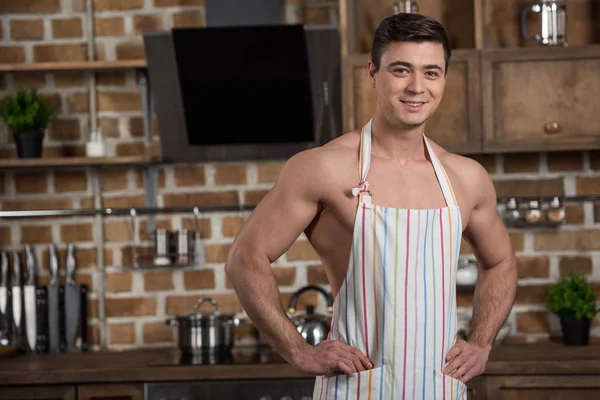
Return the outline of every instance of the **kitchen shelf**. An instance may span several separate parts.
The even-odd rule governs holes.
[[[70,62],[52,62],[30,63],[0,64],[0,73],[21,72],[37,72],[64,71],[88,71],[92,72],[97,71],[120,70],[127,69],[146,69],[147,63],[145,59],[139,59],[137,60],[107,61],[92,61]]]
[[[63,168],[103,166],[113,166],[146,165],[160,162],[160,157],[142,156],[120,156],[118,157],[73,157],[25,158],[0,159],[0,169],[4,170],[17,169],[46,168]]]
[[[145,264],[141,264],[138,266],[123,266],[119,267],[120,270],[125,272],[146,271],[165,271],[177,269],[193,268],[201,266],[202,264],[196,262],[192,263],[174,263],[163,265]]]
[[[529,223],[524,221],[514,222],[505,222],[507,228],[556,228],[566,224],[566,220],[558,222],[546,221],[541,221],[533,223]]]

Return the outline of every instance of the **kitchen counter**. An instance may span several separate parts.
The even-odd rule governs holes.
[[[201,365],[177,364],[178,356],[174,349],[104,352],[72,354],[60,354],[20,355],[0,358],[0,387],[8,385],[108,383],[130,382],[151,382],[258,379],[312,378],[299,372],[271,350],[242,349],[234,355],[229,364],[211,365]],[[484,376],[513,375],[600,375],[600,344],[595,344],[585,347],[566,347],[561,344],[547,343],[548,344],[506,345],[494,349],[487,364]]]

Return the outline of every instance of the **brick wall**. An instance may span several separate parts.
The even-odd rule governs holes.
[[[34,243],[41,264],[39,284],[48,282],[47,243],[58,243],[62,262],[67,242],[76,242],[78,250],[76,280],[92,287],[90,306],[91,338],[97,350],[102,326],[106,326],[107,344],[111,350],[174,345],[175,331],[164,323],[168,317],[191,312],[196,299],[205,295],[214,297],[225,312],[241,311],[237,299],[226,279],[223,268],[228,249],[248,213],[204,213],[198,222],[206,261],[196,268],[130,272],[122,268],[131,264],[131,226],[128,217],[108,217],[104,219],[106,322],[98,320],[98,297],[102,289],[96,261],[95,231],[92,218],[32,218],[0,222],[0,236],[4,248],[22,249],[24,243]],[[541,305],[545,289],[555,278],[571,271],[596,274],[600,271],[600,231],[597,225],[600,212],[593,204],[570,204],[568,210],[569,224],[557,232],[510,230],[519,259],[520,288],[511,321],[513,341],[546,340],[556,327]],[[0,3],[0,63],[83,60],[86,56],[84,0],[41,0]],[[256,204],[277,178],[282,163],[252,162],[176,165],[160,167],[158,205],[171,206]],[[600,157],[586,152],[504,155],[478,157],[494,179],[500,196],[594,194],[600,192]],[[203,0],[95,0],[96,57],[102,61],[144,57],[140,32],[150,29],[167,29],[180,26],[202,26],[204,19]],[[59,118],[50,130],[45,143],[45,156],[82,154],[89,123],[88,93],[85,76],[79,73],[17,73],[0,77],[0,95],[21,87],[38,87],[60,110]],[[92,170],[66,170],[0,173],[0,201],[3,210],[93,208]],[[138,154],[144,146],[139,89],[133,72],[98,73],[98,125],[118,155]],[[285,306],[294,291],[306,284],[326,284],[326,278],[313,250],[302,236],[273,266]],[[105,207],[144,207],[144,192],[141,171],[135,168],[113,169],[101,171],[102,202]],[[337,2],[304,2],[289,0],[285,9],[286,21],[313,24],[338,23]],[[167,228],[196,228],[191,215],[158,215],[157,226]],[[14,157],[14,146],[5,126],[0,124],[0,157]],[[238,330],[238,343],[252,343],[255,331],[247,326]],[[461,292],[457,298],[462,309],[469,311],[472,294]],[[140,218],[140,238],[150,244],[144,218]],[[318,299],[314,293],[308,293],[301,303],[315,303]],[[467,257],[470,251],[466,245],[460,251]],[[596,323],[593,334],[600,336]]]

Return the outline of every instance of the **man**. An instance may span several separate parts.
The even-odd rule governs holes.
[[[299,370],[316,376],[314,398],[431,399],[466,399],[466,382],[483,372],[497,332],[509,314],[516,291],[516,261],[507,232],[497,213],[495,189],[485,170],[473,160],[447,152],[427,138],[425,124],[438,107],[443,94],[451,51],[443,26],[431,19],[417,14],[398,14],[385,19],[376,30],[368,71],[378,99],[373,117],[359,132],[349,132],[323,146],[298,153],[286,162],[276,183],[253,212],[234,241],[225,269],[245,311],[278,353]],[[285,314],[270,264],[285,253],[303,231],[320,256],[335,299],[330,338],[313,347],[305,343]],[[467,341],[456,339],[457,326],[455,280],[461,237],[469,242],[478,261],[479,275],[474,297],[472,331]]]

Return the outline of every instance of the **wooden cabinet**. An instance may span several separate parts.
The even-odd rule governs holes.
[[[81,385],[77,387],[77,400],[144,400],[144,384],[88,384],[86,385]]]
[[[12,386],[0,388],[0,400],[76,400],[76,387],[69,385],[52,386],[48,385],[30,385],[28,386]]]
[[[581,400],[596,399],[600,398],[600,381],[597,375],[574,375],[570,376],[525,376],[503,377],[488,377],[486,380],[486,400]]]
[[[600,125],[597,120],[600,113],[600,80],[597,75],[600,68],[600,46],[555,48],[551,51],[544,49],[482,51],[481,58],[482,75],[483,135],[483,152],[568,150],[600,147]]]
[[[449,151],[463,154],[481,152],[481,119],[480,102],[479,53],[474,50],[455,50],[452,55],[449,67],[448,78],[442,100],[437,110],[427,122],[425,132],[428,137]],[[371,118],[375,110],[376,98],[375,89],[371,88],[367,65],[370,56],[366,54],[347,55],[344,67],[343,104],[344,123],[343,132],[359,129]]]

